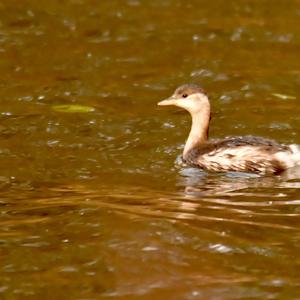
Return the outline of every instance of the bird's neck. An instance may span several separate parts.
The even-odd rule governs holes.
[[[198,146],[204,143],[208,140],[208,133],[210,118],[210,108],[209,103],[203,107],[199,111],[195,113],[191,113],[192,119],[192,124],[190,132],[184,148],[183,155],[184,160],[186,158],[189,151]]]

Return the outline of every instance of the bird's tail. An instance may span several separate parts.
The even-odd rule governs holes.
[[[291,144],[290,146],[289,144],[289,147],[292,153],[292,159],[294,163],[294,166],[299,165],[300,165],[300,146],[295,144]]]

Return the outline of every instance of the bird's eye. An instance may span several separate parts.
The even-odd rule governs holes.
[[[189,95],[186,94],[183,94],[182,97],[185,98]]]

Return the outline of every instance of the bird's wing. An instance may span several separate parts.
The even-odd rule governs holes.
[[[221,140],[217,140],[203,144],[198,147],[193,149],[188,155],[186,161],[190,164],[213,171],[236,171],[245,172],[268,173],[278,173],[285,168],[280,161],[276,158],[275,154],[279,152],[290,151],[288,146],[280,144],[274,141],[258,137],[245,136],[243,137],[231,137]]]

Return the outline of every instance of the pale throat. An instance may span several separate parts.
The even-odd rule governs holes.
[[[208,102],[206,105],[202,106],[201,110],[197,111],[199,112],[190,113],[192,117],[192,124],[190,132],[184,148],[183,154],[183,158],[185,158],[189,151],[204,143],[208,140],[208,133],[210,118],[210,106]]]

